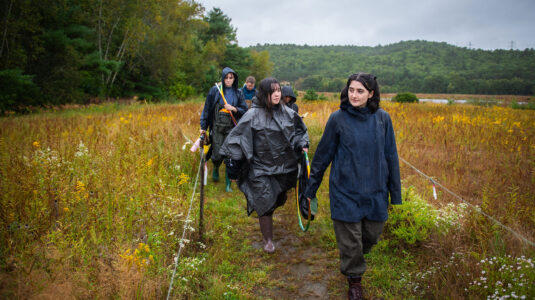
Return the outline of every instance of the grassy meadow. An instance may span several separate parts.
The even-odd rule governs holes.
[[[225,193],[223,183],[213,184],[210,178],[206,187],[205,236],[201,242],[198,235],[198,196],[194,201],[192,222],[185,222],[199,163],[198,154],[191,153],[189,141],[197,138],[202,100],[178,104],[107,104],[27,115],[0,117],[0,263],[0,297],[12,299],[92,298],[159,299],[166,297],[174,265],[173,258],[181,243],[185,245],[180,257],[172,293],[173,299],[344,298],[346,283],[338,271],[338,253],[329,213],[327,173],[319,193],[319,215],[305,234],[298,228],[292,191],[286,205],[275,213],[275,235],[279,250],[272,256],[264,254],[259,246],[261,239],[256,219],[245,214],[245,199],[234,185],[234,193]],[[469,299],[511,297],[535,298],[535,249],[455,197],[438,187],[435,201],[430,181],[400,161],[404,205],[392,207],[382,240],[368,256],[368,269],[364,279],[365,294],[371,299],[405,299]],[[535,111],[494,106],[385,103],[381,105],[392,117],[400,156],[483,212],[493,217],[531,241],[535,240]],[[300,111],[309,130],[312,157],[330,113],[338,108],[338,101],[299,102]],[[180,240],[184,226],[187,232],[185,240]]]

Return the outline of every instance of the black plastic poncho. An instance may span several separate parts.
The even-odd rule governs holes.
[[[276,105],[270,114],[258,104],[258,100],[254,97],[252,108],[245,113],[235,128],[230,132],[221,148],[220,153],[233,161],[238,161],[240,168],[238,174],[238,186],[247,199],[247,210],[250,215],[254,210],[260,216],[272,213],[276,207],[285,203],[287,191],[295,186],[297,177],[298,154],[303,148],[308,146],[309,141],[306,127],[302,120],[297,113],[284,105]]]

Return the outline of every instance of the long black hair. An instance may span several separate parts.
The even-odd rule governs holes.
[[[270,97],[274,92],[277,88],[277,86],[280,91],[280,84],[276,78],[269,77],[262,80],[259,84],[256,94],[257,99],[259,100],[259,104],[263,107],[270,113],[272,112],[273,104]]]
[[[341,102],[349,101],[348,98],[348,88],[352,81],[357,81],[361,83],[369,92],[373,92],[373,96],[367,100],[366,108],[367,106],[373,114],[380,108],[379,102],[380,104],[380,95],[379,86],[375,76],[367,73],[360,72],[350,75],[347,81],[346,85],[342,91],[340,97]]]

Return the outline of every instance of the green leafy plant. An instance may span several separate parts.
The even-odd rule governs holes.
[[[319,98],[317,93],[312,89],[308,89],[305,94],[303,98],[305,100],[317,100]]]
[[[418,103],[419,101],[418,97],[414,94],[409,92],[403,92],[395,95],[392,99],[393,102],[408,103]]]
[[[402,205],[395,205],[389,215],[389,218],[387,222],[387,233],[391,234],[395,240],[411,245],[425,241],[436,226],[435,224],[439,213],[429,204],[414,193],[411,187],[405,190],[403,199],[404,201]]]

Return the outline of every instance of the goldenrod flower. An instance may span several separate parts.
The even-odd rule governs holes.
[[[182,173],[179,176],[179,183],[177,184],[181,185],[188,182],[189,178],[190,177],[186,174]]]
[[[36,148],[39,148],[40,146],[40,142],[38,141],[34,141],[32,145]]]

